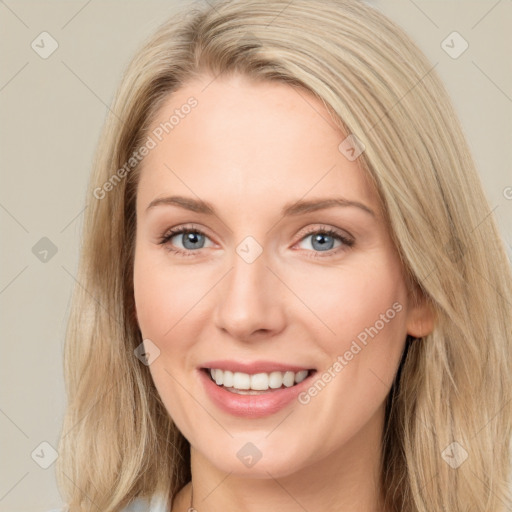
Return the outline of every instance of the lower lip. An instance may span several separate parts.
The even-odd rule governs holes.
[[[299,393],[309,386],[311,377],[315,372],[311,372],[306,379],[300,383],[288,388],[282,388],[270,391],[257,395],[243,395],[231,392],[222,387],[217,385],[210,377],[206,371],[198,369],[199,377],[205,390],[211,401],[223,411],[235,416],[255,419],[275,414],[296,399]]]

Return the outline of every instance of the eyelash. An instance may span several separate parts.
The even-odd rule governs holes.
[[[329,257],[337,254],[341,251],[347,250],[353,247],[355,241],[341,234],[337,231],[331,228],[314,228],[303,235],[299,242],[311,235],[316,234],[321,234],[329,236],[342,242],[343,246],[325,251],[327,253],[326,257],[320,254],[324,251],[307,251],[309,253],[308,257],[317,258]],[[182,226],[184,227],[175,228],[168,230],[160,239],[158,243],[161,245],[168,245],[167,249],[171,252],[187,257],[195,257],[198,250],[192,251],[173,248],[170,246],[169,242],[174,236],[185,233],[196,233],[209,238],[202,230],[192,227]]]

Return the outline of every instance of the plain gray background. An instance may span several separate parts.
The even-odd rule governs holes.
[[[81,223],[86,203],[85,188],[100,130],[122,72],[139,45],[176,6],[192,2],[160,1],[27,1],[0,0],[1,67],[0,72],[1,159],[0,222],[2,237],[0,292],[2,356],[1,360],[0,426],[1,436],[0,511],[44,511],[62,504],[55,484],[54,463],[44,470],[41,466],[53,462],[50,446],[57,447],[65,401],[62,373],[62,347],[71,291],[75,281]],[[512,174],[511,170],[512,96],[512,75],[509,55],[511,46],[512,4],[510,0],[474,1],[378,0],[370,2],[404,27],[425,52],[445,82],[459,114],[479,168],[492,214],[497,218],[510,256],[512,252]],[[45,59],[30,46],[34,40],[39,52],[49,51],[51,40],[40,33],[47,31],[59,47]],[[467,41],[466,52],[455,58]]]

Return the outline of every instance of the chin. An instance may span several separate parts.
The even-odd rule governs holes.
[[[269,431],[253,436],[254,441],[250,441],[250,436],[245,435],[241,438],[230,439],[227,443],[217,444],[215,450],[211,450],[211,444],[206,452],[201,452],[201,457],[206,457],[212,465],[222,472],[246,478],[265,479],[270,477],[279,478],[289,476],[308,463],[302,456],[307,456],[302,448],[291,442],[283,451],[283,446],[274,445],[271,440],[265,438]]]

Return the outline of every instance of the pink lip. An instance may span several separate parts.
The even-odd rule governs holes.
[[[311,374],[300,383],[288,388],[282,388],[266,392],[259,395],[242,395],[233,393],[218,385],[210,378],[209,371],[204,369],[198,369],[197,371],[199,378],[206,393],[212,402],[223,411],[229,414],[240,417],[250,419],[256,419],[271,415],[276,413],[294,401],[300,393],[306,389],[310,384]],[[212,366],[216,369],[220,366]]]
[[[284,372],[289,371],[298,372],[304,370],[311,370],[311,367],[304,367],[292,365],[288,365],[280,363],[268,361],[255,361],[250,363],[225,360],[208,361],[201,365],[201,368],[216,369],[220,369],[224,371],[240,372],[249,374],[264,373],[270,373],[273,371],[280,371]]]

